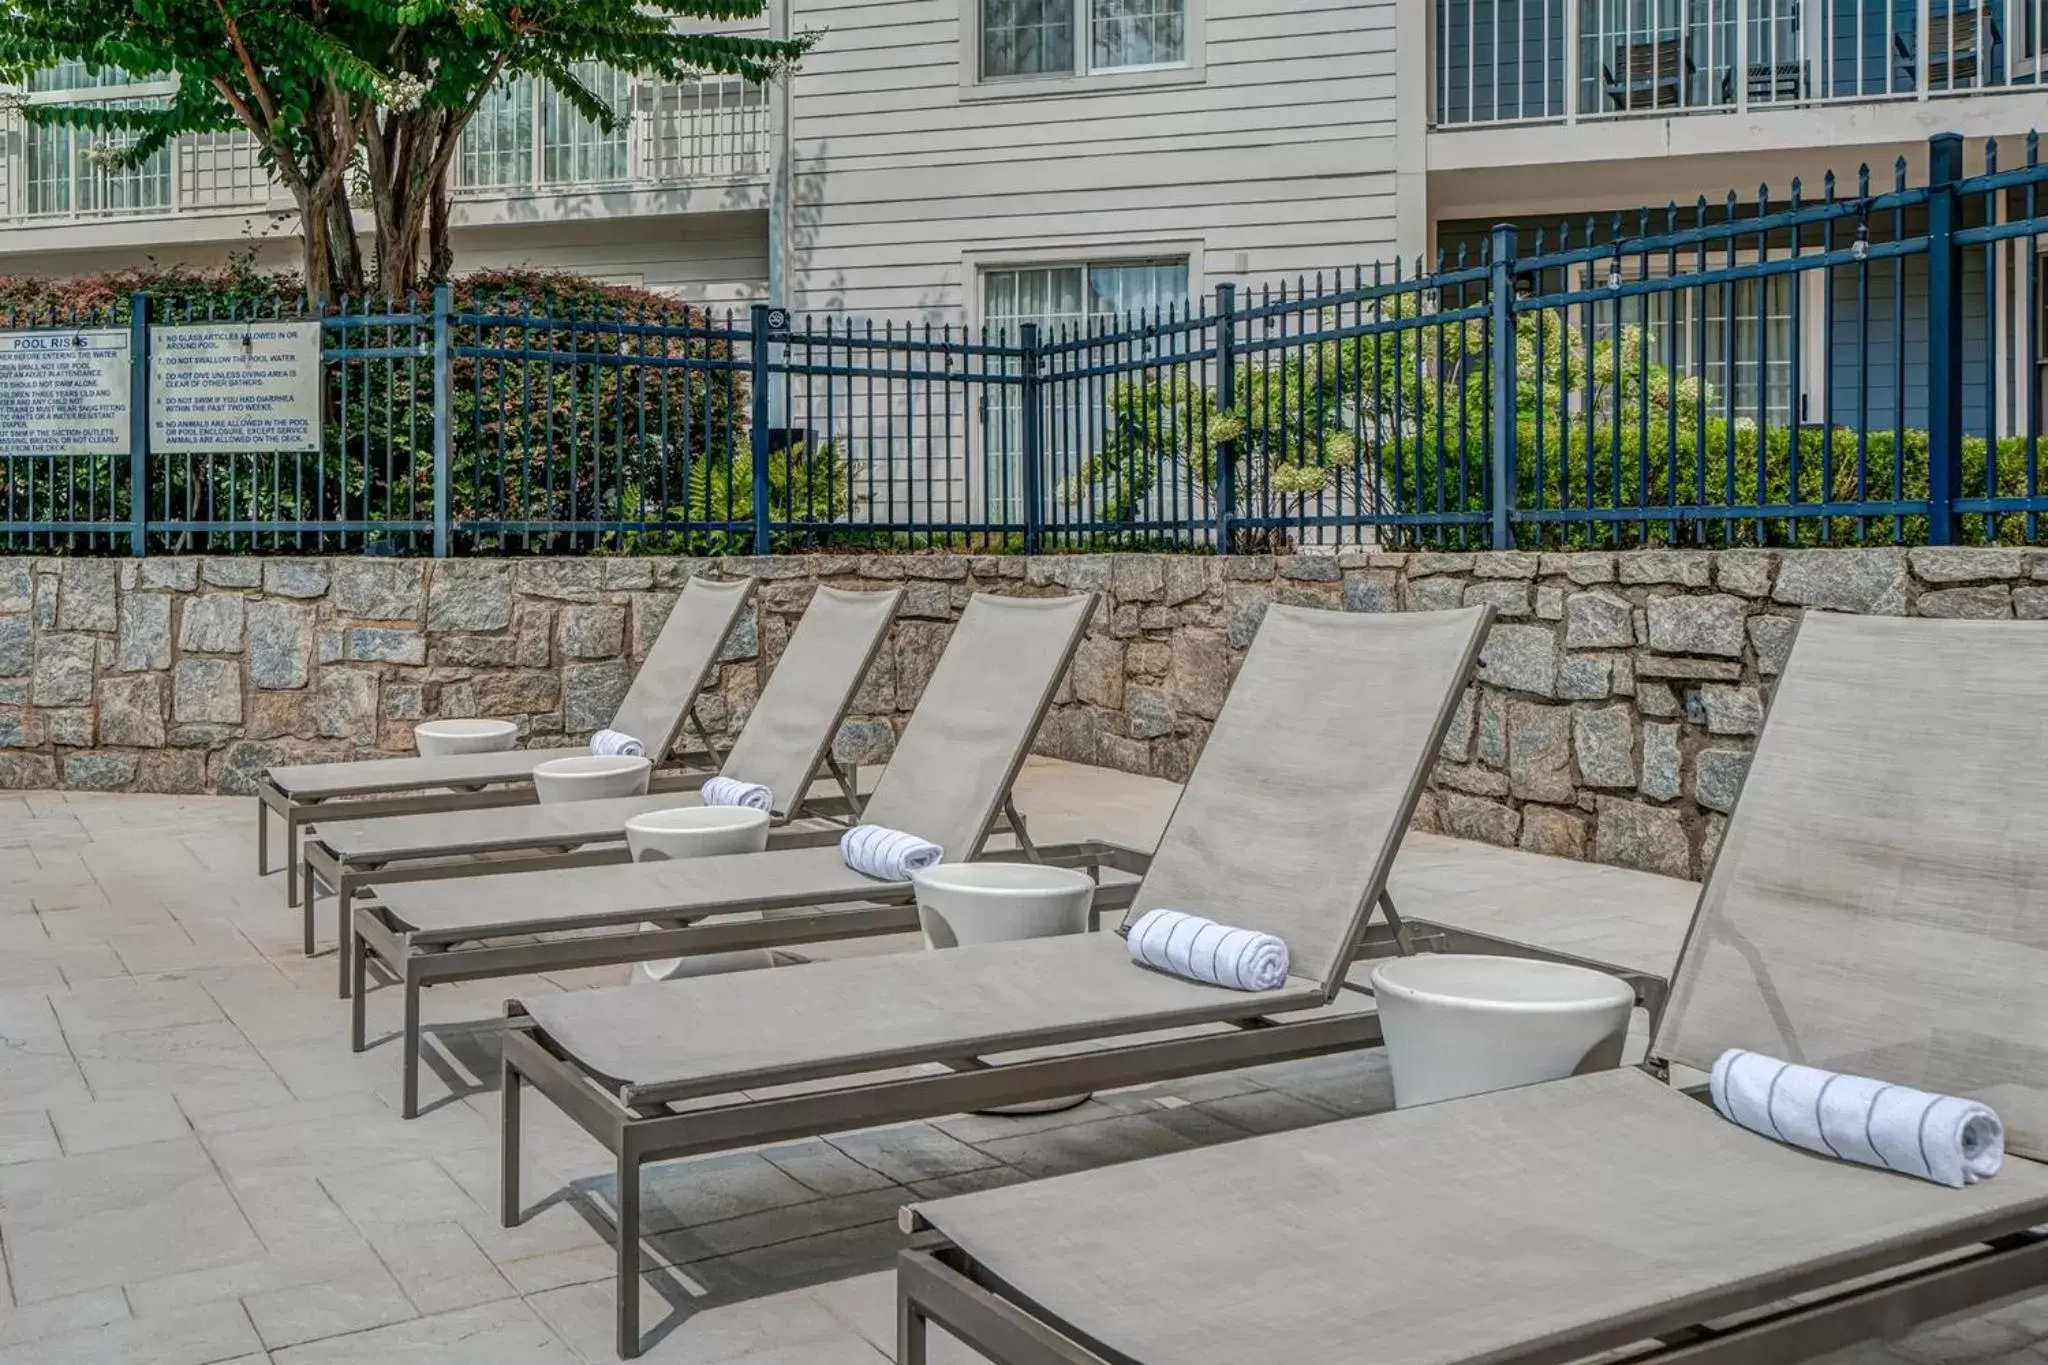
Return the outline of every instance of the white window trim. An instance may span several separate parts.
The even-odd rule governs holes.
[[[1205,0],[1185,0],[1185,62],[1090,72],[1081,63],[1091,41],[1085,8],[1090,0],[1072,0],[1076,7],[1076,71],[1071,73],[983,79],[980,72],[982,0],[961,0],[959,62],[960,98],[969,101],[1011,100],[1074,97],[1122,91],[1199,85],[1206,82]]]
[[[979,248],[962,252],[962,265],[971,283],[967,310],[969,329],[977,335],[986,318],[986,276],[989,271],[1044,269],[1165,263],[1183,259],[1186,264],[1190,307],[1208,294],[1205,264],[1206,243],[1198,239],[1160,240],[1151,240],[1082,247],[1032,248]]]

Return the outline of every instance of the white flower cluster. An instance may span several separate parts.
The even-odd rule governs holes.
[[[401,113],[411,112],[418,109],[424,101],[428,88],[426,83],[411,73],[403,73],[399,76],[384,81],[380,93],[382,101],[389,109]]]
[[[483,20],[487,12],[482,0],[452,0],[450,11],[459,22],[466,25],[479,23]]]
[[[111,171],[121,169],[128,149],[125,145],[108,142],[96,142],[83,149],[81,154],[87,164],[98,170]]]

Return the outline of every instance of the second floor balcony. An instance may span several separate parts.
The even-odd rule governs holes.
[[[608,69],[579,74],[625,115],[617,127],[605,130],[530,81],[513,81],[490,96],[464,133],[453,172],[456,195],[467,202],[765,182],[771,146],[766,90],[739,81],[710,79],[678,83],[641,81]],[[171,82],[71,66],[40,75],[0,115],[0,230],[59,226],[97,220],[236,217],[253,212],[290,212],[290,200],[261,165],[254,138],[243,131],[183,136],[138,166],[117,165],[123,135],[99,130],[39,126],[20,107],[54,101],[146,102],[166,100],[175,92]]]
[[[1437,0],[1433,7],[1432,119],[1439,129],[1520,123],[1626,119],[1843,103],[1942,99],[2004,92],[2039,98],[2048,91],[2048,0]]]

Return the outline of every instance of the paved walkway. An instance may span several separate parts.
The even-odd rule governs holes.
[[[526,1192],[543,1205],[519,1229],[500,1229],[493,1210],[497,1099],[488,1021],[508,997],[622,981],[625,968],[437,988],[426,997],[435,1051],[421,1120],[396,1118],[397,1062],[389,1042],[352,1056],[328,959],[302,960],[281,877],[254,877],[252,803],[219,799],[36,793],[0,796],[0,1237],[7,1291],[0,1303],[0,1362],[174,1365],[430,1361],[450,1365],[612,1360],[608,1158],[542,1102],[528,1105]],[[961,1117],[676,1164],[648,1173],[648,1252],[664,1267],[643,1282],[652,1358],[710,1365],[882,1365],[893,1339],[894,1210],[905,1202],[1384,1109],[1391,1101],[1383,1059],[1362,1053],[1108,1095],[1064,1114],[1027,1119]],[[1669,969],[1691,905],[1692,887],[1643,875],[1419,836],[1409,839],[1393,887],[1404,910],[1630,964]],[[1111,773],[1034,761],[1019,798],[1044,838],[1089,832],[1149,845],[1171,810],[1173,787]],[[1857,1360],[2048,1365],[2048,1309],[2036,1303],[1963,1324]],[[395,1025],[395,1002],[377,1000],[372,1029]],[[913,945],[891,940],[842,950],[883,952]]]

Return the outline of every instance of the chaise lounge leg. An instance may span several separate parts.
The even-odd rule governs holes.
[[[420,1015],[420,984],[409,970],[402,981],[404,1008],[403,1033],[403,1069],[402,1118],[409,1119],[416,1117],[418,1110],[419,1079],[421,1046]],[[359,964],[356,969],[358,981],[362,979],[364,969],[359,962],[366,949],[358,943],[356,950]]]
[[[897,1365],[927,1365],[927,1319],[912,1298],[909,1286],[900,1274],[898,1280],[898,1309],[897,1322],[898,1334]]]
[[[333,888],[337,912],[338,995],[345,999],[348,992],[350,964],[353,959],[350,919],[351,889],[348,876],[345,872],[338,877],[339,885]]]
[[[366,998],[368,953],[364,943],[357,942],[351,978],[351,1052],[360,1053],[366,1048]]]
[[[303,892],[295,899],[302,912],[303,954],[309,958],[315,955],[315,913],[313,893],[314,871],[309,862],[294,864],[298,871],[287,868],[287,883],[294,887],[303,886]]]
[[[617,1178],[617,1353],[623,1360],[640,1356],[639,1292],[639,1236],[640,1214],[639,1162],[630,1140],[622,1136]]]
[[[501,1225],[508,1228],[517,1226],[520,1221],[520,1131],[521,1077],[508,1056],[501,1065],[501,1172],[500,1211]]]
[[[270,870],[268,858],[268,805],[260,796],[257,800],[257,841],[258,873],[259,877],[268,875]]]

